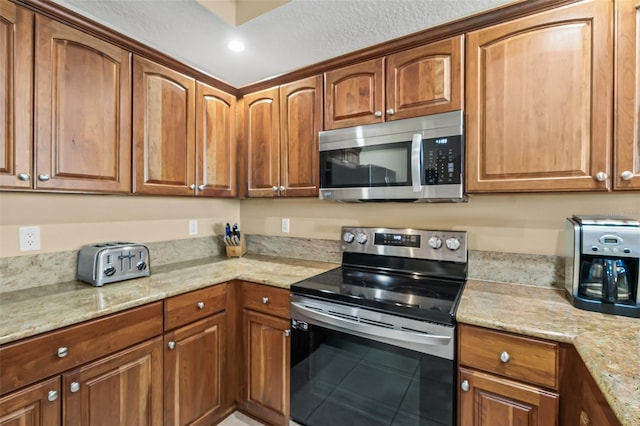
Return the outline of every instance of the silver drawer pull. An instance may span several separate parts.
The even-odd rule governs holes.
[[[634,175],[631,171],[623,171],[621,174],[621,178],[626,181],[628,181],[632,179]]]
[[[18,179],[21,181],[29,181],[30,179],[30,175],[27,173],[19,173],[18,175]]]
[[[50,178],[51,177],[47,174],[40,174],[38,177],[39,180],[43,182],[45,182],[49,180]]]
[[[79,391],[80,389],[80,384],[77,382],[72,382],[70,385],[70,392],[75,393]]]
[[[374,114],[375,117],[382,117],[382,112],[380,111],[375,111]]]
[[[59,358],[63,358],[67,356],[69,352],[69,351],[67,347],[59,347],[57,351],[57,355]]]
[[[502,363],[506,363],[510,361],[510,357],[509,353],[505,351],[500,354],[500,360]]]
[[[607,173],[603,172],[598,172],[595,177],[597,181],[602,182],[606,181],[608,178],[608,177]]]
[[[284,329],[284,333],[285,337],[289,337],[291,335],[291,331],[290,329],[286,329],[285,331]]]
[[[174,349],[175,347],[175,341],[171,341],[169,342],[168,343],[168,348],[170,349]]]
[[[199,185],[198,188],[199,191],[204,191],[205,189],[205,185],[203,184],[201,185]]]
[[[461,387],[462,391],[466,392],[469,391],[470,387],[469,382],[466,380],[465,380],[461,383]]]
[[[201,301],[196,303],[197,307],[197,308],[201,310],[204,309],[205,305],[205,303]]]
[[[52,402],[58,399],[58,392],[54,390],[50,390],[52,391],[49,391],[47,397],[48,401]]]
[[[262,297],[262,304],[267,304],[269,300],[268,297]]]

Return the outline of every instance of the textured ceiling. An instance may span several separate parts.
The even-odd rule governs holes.
[[[148,45],[168,55],[234,86],[239,87],[344,54],[507,3],[514,0],[296,0],[238,26],[230,25],[194,0],[53,0],[64,6]],[[226,46],[231,38],[241,38],[247,47],[241,54],[230,51]]]

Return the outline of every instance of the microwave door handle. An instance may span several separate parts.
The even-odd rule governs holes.
[[[421,170],[422,134],[413,134],[412,138],[411,149],[411,170],[412,186],[413,192],[420,192],[422,189],[420,172]]]
[[[350,334],[357,333],[360,335],[366,335],[380,337],[399,342],[408,342],[427,346],[438,345],[448,345],[451,341],[451,337],[435,335],[413,331],[400,331],[363,323],[343,318],[309,308],[299,303],[291,302],[292,313],[296,313],[299,319],[310,321],[314,320],[321,324],[325,324],[329,328],[333,327]]]

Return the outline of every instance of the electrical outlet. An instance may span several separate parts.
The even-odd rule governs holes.
[[[38,226],[34,226],[30,227],[19,227],[19,241],[20,251],[27,251],[38,250],[41,248],[40,227]]]
[[[189,221],[189,235],[197,235],[198,231],[198,221],[194,219],[190,220]]]
[[[281,231],[284,233],[289,233],[290,231],[290,222],[289,218],[283,218],[282,221],[281,227]]]

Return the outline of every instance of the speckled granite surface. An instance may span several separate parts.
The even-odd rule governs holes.
[[[182,293],[234,279],[238,279],[287,288],[293,283],[339,266],[338,264],[252,255],[241,258],[208,258],[155,267],[152,276],[96,287],[77,281],[71,281],[0,294],[0,344],[5,343],[123,310]]]
[[[468,280],[456,317],[459,322],[563,342],[573,343],[588,369],[623,425],[640,426],[640,320],[579,310],[570,305],[560,289]]]

